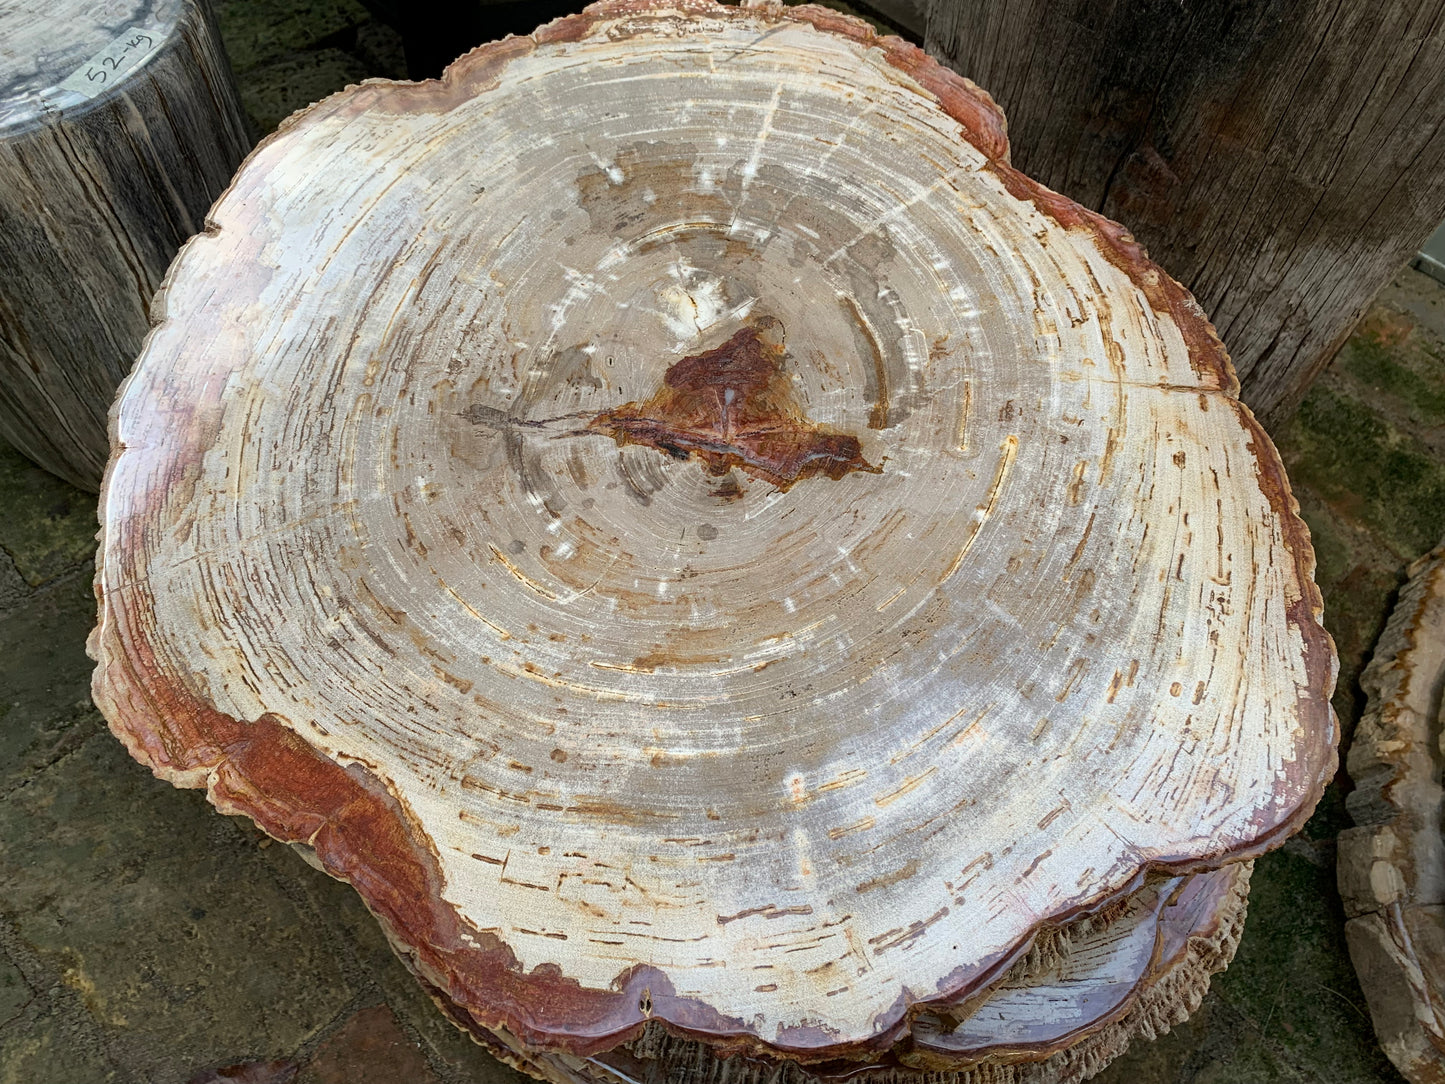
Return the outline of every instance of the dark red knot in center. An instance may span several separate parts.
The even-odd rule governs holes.
[[[658,390],[646,402],[631,402],[598,415],[588,427],[611,434],[620,444],[648,445],[676,458],[698,457],[710,475],[723,476],[734,466],[786,490],[800,480],[820,473],[836,480],[853,471],[881,472],[863,458],[859,439],[811,423],[796,398],[791,380],[784,369],[785,356],[779,322],[767,316],[742,329],[717,348],[681,359],[668,369]]]

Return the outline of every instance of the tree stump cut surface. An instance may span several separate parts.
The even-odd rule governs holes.
[[[826,10],[611,3],[467,55],[439,83],[370,83],[312,106],[256,151],[169,275],[158,325],[117,406],[104,504],[95,698],[136,757],[282,839],[310,842],[325,867],[355,884],[415,969],[468,1021],[534,1050],[584,1058],[636,1038],[648,1021],[729,1052],[822,1061],[882,1056],[912,1035],[916,1017],[983,998],[1041,935],[1158,883],[1260,854],[1303,823],[1334,767],[1333,650],[1319,623],[1312,554],[1272,444],[1238,401],[1230,363],[1196,306],[1124,233],[1010,169],[1002,117],[985,94],[904,44]]]
[[[43,467],[92,492],[98,488],[108,453],[106,413],[148,330],[148,305],[179,245],[204,227],[204,214],[229,179],[250,143],[232,77],[207,8],[200,0],[7,0],[0,8],[0,324],[0,436]]]
[[[1445,58],[1437,34],[1445,4],[1407,0],[1304,0],[1287,8],[1213,0],[1176,4],[1129,0],[1103,5],[1087,0],[930,0],[923,35],[930,53],[987,86],[1008,112],[1020,168],[1085,205],[1127,222],[1155,259],[1190,288],[1227,342],[1241,376],[1243,397],[1272,429],[1288,417],[1382,289],[1445,218]]]
[[[1358,827],[1341,832],[1339,844],[1339,883],[1347,914],[1346,939],[1383,1048],[1411,1084],[1445,1083],[1445,836],[1442,831],[1441,763],[1445,758],[1442,692],[1445,688],[1445,549],[1444,545],[1416,562],[1360,683],[1370,699],[1350,748],[1347,765],[1356,787],[1346,799]]]

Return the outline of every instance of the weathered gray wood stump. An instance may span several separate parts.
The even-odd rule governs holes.
[[[1192,291],[1215,324],[1240,371],[1243,398],[1269,426],[1288,416],[1376,295],[1445,217],[1445,3],[1440,0],[1301,0],[1290,4],[1155,0],[929,0],[925,35],[928,51],[989,88],[1008,113],[1019,168],[1094,210],[1126,222],[1154,259]]]
[[[1346,937],[1383,1049],[1412,1084],[1439,1084],[1445,1080],[1445,848],[1441,772],[1445,758],[1442,692],[1445,688],[1445,549],[1445,545],[1417,562],[1360,682],[1370,699],[1349,751],[1347,765],[1355,786],[1346,803],[1359,827],[1340,833],[1339,882],[1347,913]]]
[[[128,370],[148,327],[148,305],[179,245],[203,228],[205,212],[228,181],[249,144],[232,78],[203,0],[128,0],[100,5],[79,0],[14,0],[0,6],[0,346],[0,435],[37,463],[83,488],[97,490],[109,450],[105,419],[117,386]]]
[[[476,50],[431,84],[370,83],[314,105],[256,151],[167,280],[158,325],[121,397],[103,513],[95,697],[128,749],[166,780],[197,787],[354,884],[446,1012],[503,1057],[555,1082],[823,1078],[1074,1081],[1191,1010],[1239,937],[1249,861],[1301,825],[1334,769],[1333,650],[1320,625],[1311,551],[1273,446],[1238,399],[1230,363],[1196,305],[1123,232],[1011,169],[1002,117],[985,94],[903,43],[827,11],[630,0]]]

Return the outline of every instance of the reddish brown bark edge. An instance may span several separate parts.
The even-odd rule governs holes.
[[[1197,946],[1205,947],[1204,955],[1231,957],[1243,920],[1242,894],[1235,877],[1213,873],[1191,878],[1172,901],[1162,902],[1154,957],[1124,997],[1087,1025],[1051,1041],[1010,1043],[957,1051],[950,1057],[904,1042],[868,1064],[842,1060],[807,1063],[801,1079],[821,1084],[895,1084],[902,1078],[922,1079],[922,1073],[958,1073],[987,1059],[999,1064],[1046,1062],[1090,1042],[1127,1045],[1135,1029],[1109,1040],[1104,1033],[1115,1032],[1150,999],[1155,986],[1185,987],[1196,998],[1203,995],[1208,976],[1177,971]],[[500,1059],[535,1076],[554,1081],[657,1080],[659,1068],[684,1064],[695,1068],[714,1056],[697,1050],[695,1040],[657,1042],[657,1035],[643,1036],[641,1042],[652,1049],[643,1054],[630,1044],[593,1056],[587,1060],[616,1074],[589,1072],[586,1064],[559,1075],[557,1062],[541,1065],[521,1055],[514,1045],[485,1028],[420,975],[419,981],[447,1018]],[[742,1053],[728,1060],[739,1068],[729,1076],[744,1082],[775,1079],[780,1064],[773,1059]],[[1193,1008],[1186,1003],[1170,1007],[1176,1021]]]
[[[524,974],[507,945],[468,926],[441,897],[442,879],[430,842],[382,782],[359,766],[343,767],[319,753],[284,722],[268,715],[254,723],[239,722],[202,703],[163,675],[137,617],[150,612],[144,578],[124,550],[131,516],[108,506],[116,483],[140,505],[139,520],[189,490],[214,431],[211,401],[173,411],[177,432],[160,473],[127,457],[120,430],[122,394],[112,412],[112,454],[102,498],[101,523],[116,522],[108,539],[104,526],[96,587],[101,618],[88,647],[97,665],[94,698],[134,757],[177,786],[207,787],[211,801],[224,812],[245,813],[277,840],[309,843],[330,873],[351,883],[424,978],[483,1027],[503,1027],[530,1045],[590,1056],[636,1036],[650,1018],[680,1036],[706,1039],[721,1053],[751,1053],[813,1062],[880,1055],[905,1034],[914,1011],[958,1002],[994,980],[1028,946],[1032,932],[1009,951],[952,972],[934,997],[896,1003],[867,1040],[845,1041],[817,1026],[787,1030],[770,1043],[704,1003],[675,996],[665,974],[639,966],[617,977],[609,990],[588,990],[550,966]],[[1221,390],[1251,432],[1259,479],[1278,517],[1305,596],[1293,603],[1290,618],[1304,640],[1311,687],[1300,692],[1309,743],[1289,770],[1289,783],[1273,817],[1261,814],[1259,837],[1245,845],[1198,857],[1151,855],[1128,885],[1072,901],[1044,925],[1061,926],[1131,891],[1147,871],[1179,874],[1261,854],[1295,831],[1309,815],[1334,769],[1335,726],[1328,702],[1335,671],[1333,645],[1319,623],[1320,596],[1313,583],[1313,554],[1275,449],[1236,395],[1238,385],[1223,347],[1188,292],[1152,263],[1124,229],[1021,176],[1008,165],[1004,119],[984,92],[898,38],[877,37],[867,25],[826,8],[767,9],[775,18],[805,21],[875,49],[937,98],[1014,196],[1028,200],[1065,227],[1090,230],[1102,249],[1183,332],[1204,392]],[[408,87],[374,84],[334,96],[283,123],[281,133],[311,116],[379,105],[435,110],[495,84],[506,64],[541,44],[579,40],[600,20],[675,8],[717,14],[726,10],[701,1],[607,0],[525,37],[485,45],[451,67],[443,81]],[[108,597],[101,584],[107,570],[125,588]]]

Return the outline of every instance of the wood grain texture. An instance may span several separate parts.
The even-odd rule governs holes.
[[[930,52],[988,88],[1007,111],[1019,168],[1089,207],[1127,223],[1156,260],[1193,292],[1220,332],[1240,373],[1243,399],[1270,425],[1287,416],[1376,295],[1445,216],[1445,5],[1438,0],[1276,0],[1246,5],[1220,0],[1183,4],[1154,0],[933,0],[924,39]]]
[[[127,0],[103,4],[22,2],[0,9],[0,241],[0,435],[37,463],[83,488],[97,490],[108,454],[106,412],[147,331],[149,301],[180,244],[203,228],[205,213],[250,145],[233,82],[207,8],[196,0]]]
[[[1302,824],[1334,768],[1333,649],[1319,622],[1312,553],[1272,445],[1237,398],[1228,359],[1189,295],[1144,258],[1125,232],[1011,170],[1001,116],[986,95],[901,42],[827,10],[674,5],[615,2],[471,53],[433,84],[368,83],[310,108],[255,151],[213,213],[217,229],[185,247],[160,295],[160,323],[116,407],[103,511],[95,697],[122,741],[157,773],[314,850],[323,867],[355,883],[413,968],[479,1029],[582,1058],[636,1037],[648,1021],[730,1052],[820,1061],[880,1057],[909,1035],[919,1012],[960,1006],[996,985],[1042,932],[1115,904],[1153,882],[1253,857]],[[857,441],[849,470],[781,471],[825,436]]]
[[[1355,785],[1346,802],[1358,826],[1341,833],[1339,840],[1339,883],[1347,914],[1346,937],[1383,1049],[1412,1084],[1445,1082],[1445,840],[1442,836],[1442,691],[1445,687],[1445,546],[1417,561],[1360,683],[1370,699],[1350,747],[1347,766]]]

